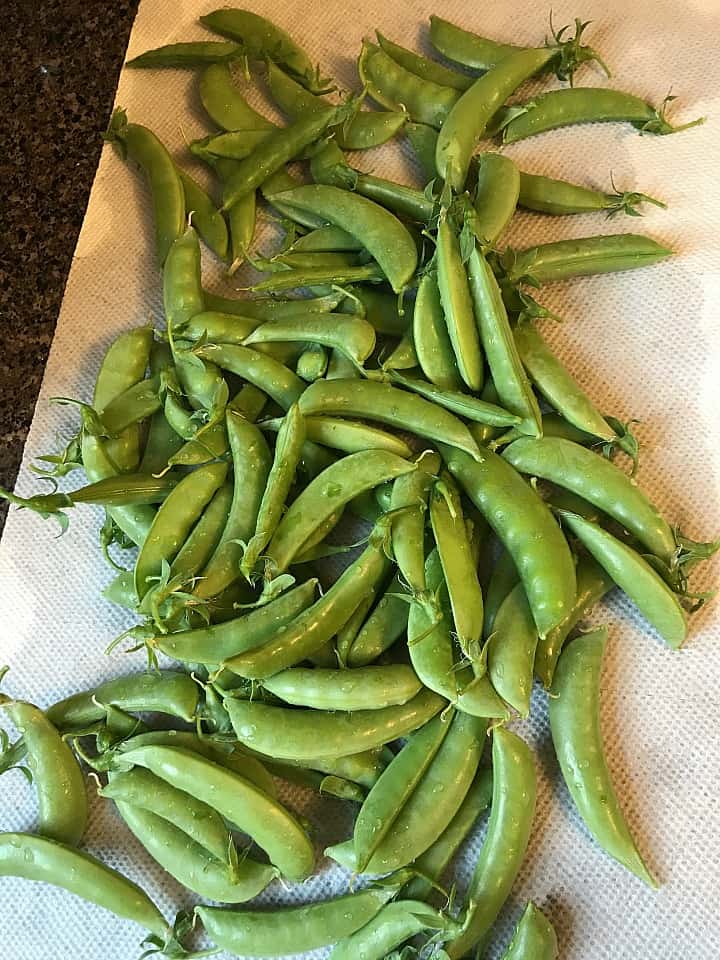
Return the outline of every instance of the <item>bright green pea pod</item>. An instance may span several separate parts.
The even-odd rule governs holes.
[[[263,320],[284,318],[298,313],[317,312],[332,312],[344,298],[344,294],[340,292],[322,297],[284,300],[274,298],[256,299],[248,299],[226,298],[204,291],[204,295],[207,309],[240,317],[254,321],[256,325]]]
[[[250,106],[242,95],[233,79],[230,67],[227,63],[217,63],[207,67],[200,76],[199,90],[202,104],[211,119],[221,128],[228,131],[265,131],[270,132],[276,127],[273,123],[259,114]]]
[[[394,755],[390,749],[386,748],[381,750],[372,750],[344,757],[320,758],[307,758],[302,761],[283,760],[283,765],[298,766],[323,773],[325,775],[352,782],[368,789],[372,788],[377,781],[380,775]]]
[[[358,304],[365,319],[373,326],[377,333],[393,336],[402,336],[408,326],[408,318],[401,309],[398,297],[386,289],[367,286],[359,286],[348,290],[348,297],[351,303]]]
[[[412,449],[400,436],[359,421],[327,417],[306,417],[305,421],[307,438],[315,443],[349,454],[378,449],[386,451],[406,459],[412,458]],[[277,430],[282,420],[264,420],[261,425],[263,429]]]
[[[268,137],[271,127],[255,130],[244,129],[240,130],[231,130],[221,134],[211,135],[192,141],[189,146],[190,152],[213,168],[221,178],[226,177],[234,170],[234,165],[226,161],[240,161],[249,156],[260,143]]]
[[[254,237],[256,224],[256,192],[252,190],[235,203],[227,212],[231,244],[231,264],[228,272],[231,276],[247,258]]]
[[[613,580],[628,596],[671,648],[679,649],[687,636],[687,626],[685,614],[676,595],[654,569],[634,550],[597,525],[575,514],[565,511],[558,511],[562,520],[578,538]]]
[[[500,43],[482,37],[463,29],[436,15],[430,15],[430,42],[440,53],[448,59],[472,69],[484,71],[492,69],[504,58],[524,48],[515,45]]]
[[[298,400],[304,389],[303,381],[291,370],[272,358],[250,348],[232,344],[207,344],[195,351],[201,359],[211,361],[221,368],[235,374],[260,389],[284,409],[288,409]]]
[[[242,344],[246,337],[253,331],[260,321],[242,316],[210,310],[206,310],[195,315],[184,324],[179,332],[183,338],[192,341],[203,339],[210,343],[227,343]]]
[[[537,630],[522,584],[518,583],[510,592],[501,605],[495,619],[487,650],[488,675],[498,694],[523,717],[529,716],[533,676],[533,667],[538,638]]]
[[[162,266],[173,242],[184,233],[186,223],[186,211],[183,187],[174,163],[166,149],[153,133],[144,126],[128,123],[125,111],[118,107],[114,112],[104,139],[114,144],[122,158],[134,161],[141,167],[150,184],[154,213],[156,254],[158,263]]]
[[[169,581],[188,585],[192,580],[205,566],[217,548],[223,533],[232,504],[233,494],[233,485],[227,480],[217,491],[197,522],[170,566]]]
[[[473,150],[492,117],[521,83],[545,67],[554,55],[552,50],[547,48],[533,49],[518,50],[510,54],[484,76],[475,81],[471,87],[461,95],[446,117],[441,128],[436,149],[436,163],[439,174],[457,193],[463,190]]]
[[[658,886],[641,857],[620,808],[604,756],[600,718],[600,679],[607,634],[605,627],[576,638],[565,648],[557,664],[549,702],[549,717],[554,746],[567,787],[588,829],[603,849],[651,887]]]
[[[266,321],[258,326],[244,341],[245,345],[281,341],[294,341],[311,342],[342,351],[355,363],[360,367],[375,348],[375,330],[369,323],[361,318],[339,313],[331,314],[309,314],[305,317],[300,316],[292,318]]]
[[[221,259],[225,259],[228,252],[228,232],[226,222],[208,195],[198,183],[188,174],[179,169],[179,175],[184,191],[186,208],[192,224],[206,245]]]
[[[477,392],[482,389],[484,378],[483,360],[468,279],[462,257],[458,235],[447,219],[442,218],[438,224],[437,241],[437,272],[440,297],[449,335],[461,377],[470,389]]]
[[[508,264],[510,278],[517,282],[529,277],[534,283],[541,284],[585,276],[639,268],[654,264],[670,255],[674,252],[648,237],[629,233],[625,234],[592,237],[552,242],[520,251],[506,251],[505,258]]]
[[[608,218],[620,212],[633,216],[639,215],[638,207],[645,202],[664,208],[666,204],[645,194],[633,191],[608,193],[588,188],[562,180],[521,172],[518,205],[530,210],[557,216],[579,214],[603,210]]]
[[[473,199],[474,211],[471,222],[475,235],[484,248],[490,248],[494,246],[514,215],[520,190],[521,176],[517,167],[509,157],[485,151],[480,156],[477,167],[477,180]]]
[[[425,523],[431,485],[440,468],[440,457],[434,453],[427,453],[417,459],[418,469],[394,480],[390,506],[393,515],[392,524],[392,541],[393,551],[399,570],[414,596],[420,601],[424,596],[428,602],[425,572]]]
[[[160,387],[160,376],[140,381],[114,399],[104,408],[101,420],[108,435],[112,437],[117,437],[128,427],[148,418],[162,407],[162,402],[159,391]]]
[[[437,139],[437,130],[427,124],[417,123],[408,123],[405,128],[405,132],[410,142],[425,180],[433,180],[437,175],[437,170],[435,164],[435,155]]]
[[[183,445],[167,460],[170,466],[191,466],[205,463],[223,456],[230,448],[224,420],[208,427]],[[267,396],[251,384],[247,382],[227,405],[226,410],[236,410],[252,423],[256,421],[267,401]]]
[[[373,663],[384,651],[388,649],[400,638],[407,628],[410,597],[397,572],[383,595],[362,625],[355,637],[345,658],[348,667],[357,668]]]
[[[463,92],[472,85],[474,78],[454,70],[394,43],[376,31],[378,43],[384,52],[402,67],[421,78],[443,86],[450,87]]]
[[[381,960],[393,954],[395,949],[414,937],[426,931],[433,931],[433,943],[441,943],[443,936],[448,937],[459,925],[440,912],[430,908],[422,902],[410,900],[400,900],[387,905],[365,926],[337,944],[330,955],[329,960]]]
[[[23,498],[12,494],[0,487],[0,498],[5,499],[20,509],[29,509],[45,516],[61,513],[62,509],[69,508],[81,503],[98,504],[106,506],[126,506],[136,504],[149,504],[162,502],[176,485],[179,478],[167,475],[159,479],[144,473],[112,476],[67,493],[56,493]]]
[[[413,339],[419,365],[425,377],[440,389],[449,390],[458,390],[462,383],[444,315],[436,274],[427,271],[420,280],[413,313]]]
[[[502,960],[557,960],[559,954],[556,934],[549,920],[532,902],[528,902],[527,906],[514,932],[512,940]]]
[[[237,43],[209,41],[192,41],[169,44],[146,51],[123,65],[127,68],[189,68],[241,58],[243,54],[242,48]]]
[[[205,308],[200,277],[200,248],[197,234],[192,227],[188,227],[173,243],[168,253],[163,273],[163,294],[165,315],[169,327],[175,330]]]
[[[536,792],[536,771],[532,753],[523,740],[503,727],[497,726],[493,732],[493,795],[487,833],[469,885],[463,932],[444,947],[451,960],[459,960],[483,942],[510,892],[525,855],[530,835],[535,808]]]
[[[295,251],[320,252],[330,252],[345,251],[358,252],[363,249],[361,241],[346,231],[332,224],[314,229],[294,241],[290,250]]]
[[[390,376],[394,382],[411,390],[447,409],[467,419],[492,425],[508,427],[518,423],[520,418],[499,406],[477,398],[471,395],[449,389],[445,390],[413,376],[405,376],[394,373]]]
[[[290,291],[308,287],[313,289],[339,286],[364,282],[381,282],[387,278],[379,264],[372,262],[367,264],[346,266],[330,265],[299,269],[288,269],[277,272],[268,278],[254,285],[251,289],[255,292],[267,292]],[[295,206],[287,209],[296,210]]]
[[[293,667],[263,681],[263,688],[287,703],[324,710],[338,709],[343,710],[377,709],[407,702],[421,690],[421,684],[410,667],[402,664],[384,666],[370,666],[353,669],[330,669]]]
[[[329,647],[329,663],[317,662],[318,666],[335,666],[338,662],[343,668],[347,666],[347,659],[350,651],[366,619],[387,579],[391,566],[390,562],[386,557],[386,562],[377,568],[377,571],[371,582],[367,583],[365,593],[351,614],[335,637],[334,646]],[[322,655],[326,651],[322,650],[318,652]]]

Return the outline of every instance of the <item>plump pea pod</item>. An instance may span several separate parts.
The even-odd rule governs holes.
[[[487,261],[479,249],[473,248],[467,264],[471,291],[482,344],[499,397],[504,407],[522,419],[519,429],[531,436],[541,436],[541,415],[539,407],[522,364],[509,322],[499,285]]]
[[[545,915],[532,902],[528,902],[525,910],[514,932],[512,940],[502,960],[557,960],[559,954],[556,934],[552,925]]]
[[[207,310],[193,316],[182,327],[180,332],[184,339],[195,341],[202,339],[210,343],[221,343],[242,344],[245,339],[258,325],[260,321],[252,318],[215,311]]]
[[[257,130],[253,129],[231,130],[221,134],[211,135],[192,141],[189,146],[190,152],[213,168],[218,174],[221,180],[228,178],[235,169],[235,165],[224,161],[236,161],[247,158],[261,142],[266,139],[272,127],[263,127]]]
[[[152,198],[155,228],[156,255],[159,265],[163,265],[172,244],[185,231],[186,213],[184,191],[177,169],[167,150],[154,134],[144,126],[128,123],[125,111],[118,107],[114,112],[104,139],[114,144],[122,159],[129,159],[140,166],[148,180]]]
[[[305,417],[306,437],[315,443],[349,454],[373,450],[382,450],[403,458],[408,459],[412,456],[412,449],[401,437],[389,432],[360,421],[327,417]],[[263,429],[277,430],[282,420],[265,420],[260,424]]]
[[[372,663],[398,640],[406,630],[409,612],[409,596],[398,573],[396,573],[381,598],[362,625],[355,638],[345,658],[347,666],[351,668],[363,667]]]
[[[493,796],[487,834],[468,889],[466,913],[463,932],[444,947],[452,960],[460,960],[478,944],[482,944],[510,892],[523,860],[529,839],[535,809],[536,791],[536,773],[534,759],[528,746],[516,735],[502,727],[496,727],[493,732]]]
[[[488,645],[487,656],[488,674],[494,687],[501,697],[524,717],[529,716],[535,654],[538,641],[538,634],[522,584],[518,583],[507,596],[498,611]]]
[[[426,931],[434,931],[434,942],[440,942],[443,935],[448,936],[460,926],[440,912],[429,907],[422,902],[410,900],[400,900],[387,905],[368,923],[362,928],[336,945],[330,955],[330,960],[383,960],[397,948],[412,938]]]
[[[484,598],[484,608],[485,614],[484,618],[483,633],[484,638],[488,638],[492,634],[495,619],[500,608],[504,601],[519,581],[519,575],[512,558],[508,552],[503,549],[493,567]]]
[[[657,572],[634,550],[596,524],[568,511],[558,511],[562,521],[582,543],[613,580],[628,596],[671,648],[679,649],[687,635],[687,624],[684,612],[676,595]]]
[[[375,332],[373,327],[362,318],[336,313],[330,314],[310,314],[306,317],[299,317],[266,321],[255,328],[246,338],[244,343],[251,346],[255,344],[279,341],[295,341],[312,342],[343,351],[356,364],[361,365],[370,355],[375,347]]]
[[[226,259],[228,252],[228,231],[226,222],[206,192],[191,176],[182,170],[177,170],[183,187],[186,208],[193,226],[208,248],[221,259]]]
[[[460,95],[460,91],[418,76],[398,63],[378,46],[365,40],[358,62],[358,70],[361,81],[373,99],[389,110],[398,111],[405,110],[411,119],[439,129]]]
[[[382,50],[398,64],[422,79],[429,80],[439,85],[453,88],[460,91],[464,91],[472,85],[474,78],[457,71],[405,48],[391,41],[376,30],[378,43]]]
[[[256,191],[250,191],[236,202],[232,206],[226,213],[229,227],[231,246],[230,266],[228,271],[230,275],[234,274],[241,264],[246,260],[255,234],[257,202]]]
[[[439,174],[456,192],[460,192],[464,187],[470,161],[475,144],[482,136],[491,118],[521,83],[544,68],[554,55],[552,50],[547,48],[534,49],[530,48],[512,52],[484,76],[475,81],[471,87],[461,95],[446,117],[440,130],[436,150],[436,164]]]
[[[150,476],[161,474],[167,466],[170,459],[182,445],[182,440],[175,432],[167,420],[162,409],[158,409],[151,417],[145,441],[145,445],[139,467],[139,472]],[[159,377],[172,364],[172,352],[169,344],[157,341],[151,347],[149,364],[151,377]]]
[[[540,636],[544,636],[567,616],[574,605],[576,590],[574,562],[566,541],[550,511],[533,489],[520,478],[503,459],[485,449],[480,460],[474,461],[460,450],[442,445],[441,451],[450,471],[482,514],[512,557],[524,586]]]
[[[511,427],[521,422],[520,417],[497,405],[468,394],[453,390],[445,390],[433,384],[411,375],[406,376],[392,372],[391,377],[392,381],[413,391],[458,415],[470,420],[497,426]]]
[[[417,461],[418,469],[394,480],[390,508],[393,513],[392,528],[392,539],[393,551],[399,570],[414,596],[421,600],[426,594],[425,565],[425,522],[431,485],[440,468],[440,457],[435,453],[421,456]]]
[[[387,765],[388,760],[394,756],[389,749],[379,750],[370,750],[345,757],[307,758],[302,761],[282,760],[283,766],[295,766],[312,771],[316,771],[339,780],[349,781],[362,787],[368,789],[372,788]]]
[[[423,176],[424,180],[431,180],[437,176],[437,172],[435,164],[435,154],[437,139],[437,130],[427,124],[419,123],[407,123],[405,131],[420,167],[420,171]]]
[[[263,681],[264,688],[287,703],[324,710],[344,710],[377,709],[407,702],[420,692],[421,684],[410,667],[402,664],[384,666],[368,666],[350,670],[294,667]]]
[[[328,364],[328,352],[322,345],[314,344],[310,347],[304,349],[297,362],[296,367],[296,372],[300,378],[308,382],[312,382],[323,377],[326,372]]]
[[[173,243],[168,253],[163,272],[163,297],[165,314],[169,327],[173,329],[180,326],[205,308],[200,277],[200,249],[197,232],[189,226]]]
[[[211,940],[222,948],[237,956],[280,957],[293,952],[303,952],[334,944],[366,925],[397,892],[398,888],[396,884],[372,887],[328,901],[270,911],[227,911],[213,907],[199,906],[194,909]]]
[[[123,754],[123,762],[148,769],[158,777],[208,804],[240,830],[250,835],[268,854],[270,860],[288,879],[301,880],[312,871],[314,859],[312,844],[300,825],[285,808],[244,778],[188,750],[163,746],[144,746]]]
[[[382,709],[341,713],[298,708],[284,708],[253,702],[230,699],[225,701],[238,739],[252,749],[264,754],[284,759],[308,761],[312,758],[329,758],[367,751],[404,736],[421,726],[442,710],[448,702],[426,689],[405,704]]]
[[[125,68],[194,68],[198,66],[227,61],[242,57],[243,52],[238,43],[210,41],[191,41],[168,44],[147,51],[124,63]]]
[[[577,808],[591,833],[603,849],[651,887],[658,886],[642,859],[621,811],[604,756],[600,717],[600,678],[607,637],[606,627],[577,637],[565,648],[557,664],[549,702],[549,717],[553,741],[564,779]]]
[[[112,437],[122,433],[126,428],[147,418],[161,408],[162,402],[159,394],[160,382],[160,377],[152,377],[138,382],[111,401],[103,410],[102,423],[107,434]]]
[[[339,188],[320,184],[310,184],[279,193],[279,198],[287,209],[310,210],[322,217],[325,221],[340,227],[358,238],[383,270],[395,292],[400,292],[409,282],[417,265],[417,250],[412,236],[401,222],[384,208],[370,200]]]
[[[362,242],[344,230],[332,224],[328,224],[310,231],[295,240],[292,245],[291,250],[309,252],[332,252],[343,251],[360,252],[362,248]]]
[[[444,315],[436,274],[427,271],[423,276],[419,285],[413,313],[413,340],[420,368],[427,379],[439,388],[446,390],[458,390],[461,385],[461,379]]]
[[[584,276],[639,268],[653,264],[671,255],[673,251],[644,235],[624,234],[592,237],[552,242],[520,251],[513,251],[508,259],[510,278],[517,281],[530,276],[534,283],[542,284]]]
[[[0,875],[21,877],[25,879],[49,883],[66,890],[121,917],[138,923],[165,944],[173,938],[171,928],[155,905],[136,884],[88,854],[52,840],[24,833],[2,833],[0,837]]]
[[[583,556],[579,559],[576,573],[577,585],[577,594],[575,606],[567,618],[538,643],[535,656],[534,671],[546,688],[550,688],[559,656],[565,641],[575,626],[588,615],[596,604],[613,586],[612,579],[592,557]]]
[[[361,417],[387,424],[437,442],[444,442],[465,451],[472,457],[480,455],[478,449],[465,425],[455,416],[420,397],[409,394],[388,384],[375,381],[336,380],[332,381],[318,381],[307,388],[300,401],[301,411],[306,415],[319,415],[330,414]]]
[[[664,208],[665,204],[645,194],[633,191],[608,193],[565,181],[538,175],[521,172],[518,205],[530,210],[557,216],[580,214],[604,210],[609,218],[620,211],[633,216],[638,215],[638,208],[644,201]]]
[[[654,506],[627,475],[607,459],[568,440],[556,436],[539,439],[525,438],[514,441],[503,453],[503,457],[520,472],[548,480],[578,495],[618,521],[652,553],[670,566],[677,550],[673,531]]]
[[[485,152],[480,155],[477,166],[477,178],[473,201],[475,211],[471,221],[476,236],[485,249],[494,246],[514,215],[520,191],[521,175],[514,162],[507,156],[490,152]]]
[[[248,381],[265,393],[286,410],[299,398],[304,388],[304,384],[294,372],[272,358],[250,348],[229,344],[208,344],[196,350],[201,359],[206,359]]]
[[[441,219],[438,225],[436,254],[438,285],[443,310],[458,369],[463,380],[472,391],[481,391],[484,380],[484,364],[466,269],[462,259],[458,235],[447,219]]]
[[[328,643],[330,657],[334,658],[332,664],[314,660],[318,666],[334,666],[338,662],[343,668],[347,666],[347,659],[350,651],[370,611],[375,603],[378,594],[382,589],[392,565],[386,556],[386,561],[383,565],[378,567],[376,574],[371,582],[367,584],[365,593],[349,618],[338,632],[334,642],[334,647]],[[321,650],[318,654],[322,655],[325,651]]]
[[[79,844],[84,833],[87,821],[87,799],[83,774],[70,748],[41,710],[29,703],[14,700],[0,693],[0,707],[6,711],[23,739],[27,758],[26,762],[31,772],[39,806],[38,832],[43,836],[73,846]]]
[[[232,504],[233,488],[231,483],[225,482],[217,491],[205,509],[170,565],[169,582],[188,584],[203,569],[212,556],[220,542]],[[152,608],[152,602],[158,603],[158,596],[151,590],[144,599],[142,606],[143,613]],[[162,597],[163,588],[159,586],[158,593]]]
[[[450,60],[475,70],[486,71],[496,66],[501,60],[523,48],[510,44],[500,43],[474,34],[436,15],[430,15],[430,42],[443,56]]]

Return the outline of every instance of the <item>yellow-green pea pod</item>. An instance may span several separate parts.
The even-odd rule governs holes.
[[[482,389],[484,379],[483,358],[466,269],[462,259],[458,235],[445,217],[438,223],[437,242],[437,272],[439,293],[450,339],[460,375],[470,390],[477,392]]]
[[[317,252],[339,252],[343,251],[360,252],[363,248],[362,243],[346,231],[331,224],[314,229],[295,240],[290,249],[294,251]]]
[[[414,596],[420,599],[426,595],[425,562],[425,523],[431,486],[439,471],[441,463],[438,454],[426,453],[417,458],[418,469],[394,480],[390,506],[393,513],[392,528],[392,538],[393,552],[400,571]]]
[[[263,681],[263,688],[287,703],[324,710],[353,710],[376,709],[407,702],[421,690],[421,684],[411,668],[403,664],[382,666],[370,666],[353,669],[291,668]]]
[[[462,383],[443,310],[436,274],[427,271],[420,280],[413,313],[413,339],[419,365],[426,378],[441,389],[450,390],[458,390]]]
[[[433,942],[440,944],[443,938],[448,936],[460,926],[444,914],[419,901],[407,900],[403,899],[386,905],[369,923],[337,944],[330,955],[329,960],[382,960],[391,955],[395,948],[425,931],[433,931]]]
[[[346,668],[349,653],[363,626],[365,621],[388,577],[391,566],[390,560],[386,557],[384,563],[377,568],[375,576],[367,583],[365,593],[345,623],[338,631],[333,645],[330,649],[330,656],[334,658],[332,666],[339,662],[341,667]],[[331,664],[321,663],[317,661],[317,665],[328,666]]]
[[[299,377],[307,382],[312,382],[323,377],[327,371],[328,361],[328,352],[323,346],[314,344],[304,349],[297,361],[296,368],[296,372]]]
[[[538,641],[538,634],[522,584],[518,583],[510,592],[499,608],[488,643],[487,652],[488,675],[497,693],[524,718],[529,715],[532,689],[534,660]]]
[[[405,332],[397,345],[388,357],[382,363],[382,370],[384,373],[399,370],[410,370],[417,367],[418,363],[418,358],[413,339],[412,331],[410,330]]]
[[[375,347],[375,332],[373,327],[362,318],[338,313],[330,314],[310,314],[306,317],[300,317],[266,321],[255,328],[244,341],[245,345],[251,346],[255,344],[279,341],[294,341],[311,342],[342,351],[355,363],[360,366],[370,355]]]
[[[245,339],[258,325],[260,321],[252,318],[211,310],[206,310],[197,314],[184,323],[180,331],[183,338],[192,341],[203,339],[210,343],[221,343],[242,344]]]
[[[533,902],[529,902],[514,932],[512,940],[502,960],[557,960],[559,954],[556,934],[551,923]]]
[[[349,454],[379,449],[409,460],[412,455],[412,449],[401,437],[389,432],[360,421],[328,417],[306,417],[305,421],[307,438],[315,443]],[[273,430],[279,428],[280,420],[267,420],[262,422],[261,428]]]
[[[206,192],[191,176],[182,170],[178,170],[184,193],[186,207],[191,223],[209,249],[221,259],[225,259],[228,252],[228,231],[226,222]]]
[[[470,221],[476,236],[484,249],[494,247],[498,239],[510,222],[515,212],[520,191],[521,175],[514,162],[507,156],[490,152],[485,152],[480,155],[477,166],[477,178],[473,200],[474,212]]]
[[[200,76],[199,91],[202,104],[211,119],[222,129],[230,131],[242,130],[255,131],[265,131],[269,134],[276,127],[273,123],[255,111],[245,100],[233,79],[229,63],[220,62],[208,66]]]
[[[195,466],[222,457],[229,449],[229,441],[224,420],[209,426],[184,444],[168,460],[168,466]],[[267,401],[267,396],[251,384],[247,382],[228,403],[226,410],[233,410],[238,412],[251,422],[256,422]]]
[[[651,887],[658,886],[639,853],[620,808],[605,759],[600,721],[600,677],[607,636],[605,627],[574,639],[562,652],[555,671],[549,702],[549,717],[554,746],[567,787],[588,829],[603,849]]]
[[[304,388],[303,382],[294,372],[278,361],[255,350],[231,343],[207,344],[196,350],[197,354],[201,359],[211,361],[221,368],[235,374],[261,390],[286,410],[300,397]]]
[[[384,651],[389,649],[402,635],[407,628],[410,595],[397,572],[379,601],[364,621],[357,633],[347,653],[345,660],[348,667],[355,668],[367,666],[375,661]]]

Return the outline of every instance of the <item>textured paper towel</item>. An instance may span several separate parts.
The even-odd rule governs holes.
[[[642,229],[676,248],[676,258],[642,272],[580,281],[542,292],[545,303],[568,319],[564,326],[545,328],[553,344],[603,409],[625,418],[640,416],[643,453],[640,481],[667,515],[691,535],[718,534],[719,407],[720,199],[716,169],[720,152],[717,38],[720,16],[716,0],[638,0],[586,0],[579,6],[555,3],[556,24],[574,17],[596,18],[591,38],[614,69],[613,85],[658,101],[675,85],[681,120],[707,113],[709,124],[676,137],[646,138],[619,124],[561,131],[517,145],[510,152],[523,168],[605,187],[611,170],[620,187],[640,189],[669,202],[668,212],[651,209],[643,220],[617,219],[608,224],[599,216],[554,220],[524,213],[516,218],[507,239],[519,245],[567,236]],[[490,957],[497,958],[525,899],[531,897],[552,916],[567,960],[671,960],[686,955],[708,960],[720,954],[718,914],[720,748],[717,737],[719,659],[717,603],[695,616],[689,646],[680,654],[669,652],[620,598],[614,597],[600,613],[612,628],[604,679],[603,721],[612,773],[632,827],[664,887],[654,894],[599,852],[568,802],[550,746],[543,695],[535,695],[532,720],[525,729],[537,752],[540,786],[534,834],[526,864],[500,921]],[[109,578],[96,545],[98,514],[79,510],[62,540],[32,514],[11,513],[0,549],[0,660],[12,666],[6,689],[44,704],[142,663],[130,657],[104,655],[103,648],[129,621],[98,594]],[[159,315],[160,283],[153,261],[148,197],[140,181],[109,149],[104,150],[70,276],[19,483],[21,493],[36,488],[25,465],[69,432],[69,411],[47,406],[53,394],[90,399],[94,373],[107,344],[120,330]],[[546,32],[546,0],[511,0],[494,4],[416,0],[306,3],[257,1],[252,8],[275,17],[344,85],[353,85],[359,41],[376,27],[401,43],[426,45],[425,18],[436,11],[488,35],[521,43],[537,43]],[[0,942],[12,960],[128,960],[136,956],[140,930],[50,887],[5,880],[0,883]],[[184,140],[205,133],[192,72],[124,72],[116,99],[135,121],[148,123],[179,157]],[[141,849],[108,807],[93,802],[87,848],[141,883],[167,914],[192,901]],[[198,0],[144,0],[131,37],[129,54],[168,42],[203,36],[195,18],[213,7]],[[316,824],[319,848],[346,836],[351,818],[341,803],[294,793],[289,799]],[[36,820],[33,792],[17,773],[2,779],[0,822],[3,829],[32,829]],[[321,861],[319,876],[287,891],[277,885],[262,898],[265,903],[321,898],[346,888],[346,877]],[[408,151],[394,147],[356,158],[359,166],[401,178],[414,174]],[[465,857],[464,879],[479,847],[481,830]],[[584,85],[603,82],[591,66],[578,78]],[[717,565],[698,578],[703,588],[717,578]]]

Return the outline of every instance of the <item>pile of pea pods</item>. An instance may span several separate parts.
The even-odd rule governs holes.
[[[553,743],[569,791],[596,845],[642,881],[656,887],[624,819],[604,758],[600,725],[600,675],[608,631],[577,629],[601,598],[617,585],[670,648],[682,647],[689,611],[703,599],[688,589],[688,574],[719,545],[689,540],[664,519],[633,479],[639,447],[627,424],[603,414],[550,350],[537,322],[553,316],[532,296],[547,283],[654,264],[672,252],[645,235],[621,232],[510,250],[499,239],[518,207],[557,217],[587,212],[638,215],[642,203],[663,204],[639,192],[604,192],[520,171],[507,155],[475,148],[493,135],[505,144],[573,123],[624,122],[649,135],[675,132],[663,113],[631,94],[572,85],[577,69],[606,69],[578,22],[533,49],[497,42],[432,16],[429,39],[439,58],[430,60],[381,36],[364,43],[357,65],[362,93],[340,94],[285,31],[247,10],[221,9],[200,19],[220,39],[174,44],[143,53],[128,68],[193,70],[212,132],[188,147],[212,174],[212,195],[182,170],[151,131],[115,111],[105,138],[148,178],[166,323],[123,332],[109,347],[76,436],[35,468],[57,478],[82,467],[89,483],[76,491],[9,500],[65,524],[75,504],[103,505],[102,552],[117,570],[104,595],[139,616],[124,639],[148,655],[149,667],[42,709],[0,694],[0,702],[21,736],[1,739],[0,768],[31,771],[40,809],[37,834],[0,834],[0,873],[53,883],[145,927],[148,947],[170,957],[207,955],[187,944],[195,926],[232,955],[276,957],[332,946],[331,960],[456,959],[481,955],[522,864],[533,825],[537,769],[531,750],[509,724],[529,714],[534,677],[547,689]],[[278,779],[351,804],[356,814],[351,838],[324,851],[348,872],[347,895],[284,909],[235,910],[271,885],[310,877],[318,859],[307,823],[278,798]],[[87,784],[94,784],[161,868],[208,904],[169,922],[139,887],[78,848],[87,822]],[[362,152],[407,137],[428,180],[424,191],[362,172]],[[551,920],[529,902],[505,955],[506,960],[547,960],[560,956]],[[244,297],[225,298],[202,287],[201,242],[234,274],[244,263],[266,274]],[[458,898],[446,869],[486,813],[487,829],[465,898]],[[265,86],[288,122],[279,126],[250,106],[241,90],[249,82]],[[568,85],[507,108],[524,80],[554,75]],[[282,224],[284,239],[270,255],[254,239],[259,216]]]

